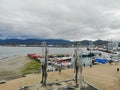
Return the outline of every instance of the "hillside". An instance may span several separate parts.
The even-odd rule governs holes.
[[[56,39],[24,39],[26,40],[20,39],[6,39],[4,40],[0,40],[0,45],[17,45],[21,44],[30,45],[42,45],[40,44],[44,41],[46,41],[47,45],[64,45],[62,44],[66,45],[64,44],[69,44],[72,42],[68,40]]]
[[[47,45],[63,45],[67,46],[65,45],[69,46],[73,45],[78,44],[85,46],[87,46],[91,44],[93,44],[97,46],[100,45],[107,45],[108,43],[108,41],[102,40],[91,41],[87,40],[77,41],[74,42],[69,40],[59,39],[7,39],[3,40],[0,40],[0,45],[14,45],[12,46],[17,45],[22,45],[20,44],[25,45],[42,45],[40,44],[44,41],[46,41]],[[120,42],[119,45],[120,47]]]

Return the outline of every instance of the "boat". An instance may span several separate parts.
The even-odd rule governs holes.
[[[96,57],[95,62],[102,63],[103,64],[108,62],[109,61],[102,58],[97,58]]]
[[[35,54],[27,54],[27,56],[33,58],[33,59],[37,59],[40,60],[38,59],[43,57],[42,56]]]
[[[0,80],[0,84],[6,83],[6,80]]]
[[[83,52],[82,55],[82,57],[88,57],[88,53]]]

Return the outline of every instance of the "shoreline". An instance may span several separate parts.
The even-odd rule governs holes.
[[[19,57],[19,55],[10,55],[12,56],[8,56],[0,58],[0,61],[4,60],[8,60],[14,58]]]
[[[21,71],[23,67],[27,62],[31,61],[31,59],[26,56],[22,55],[23,56],[16,56],[18,55],[14,56],[4,59],[5,60],[0,60],[0,80],[4,80],[2,79],[8,80],[15,79],[21,77],[22,77]]]

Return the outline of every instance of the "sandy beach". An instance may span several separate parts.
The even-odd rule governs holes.
[[[26,63],[32,60],[28,57],[26,56],[15,56],[1,60],[0,61],[0,80],[4,80],[2,79],[8,80],[20,77],[23,76],[21,74],[21,70]]]
[[[118,73],[116,69],[119,67],[120,69],[120,64],[115,65],[114,63],[111,65],[109,65],[108,63],[106,64],[95,65],[91,67],[87,66],[89,67],[83,67],[83,74],[84,80],[88,82],[96,87],[100,90],[120,90],[120,70]],[[28,85],[32,85],[37,84],[40,82],[41,78],[41,74],[31,74],[24,77],[11,80],[7,80],[6,83],[2,84],[0,84],[0,90],[16,90],[20,87]],[[0,64],[0,73],[2,78],[3,74],[3,72],[5,72],[5,71],[10,73],[14,76],[15,74],[17,77],[17,72],[18,74],[24,64],[30,61],[30,60],[31,59],[26,56],[20,56],[19,57],[11,58],[13,59],[8,61],[8,63],[6,59],[6,61],[1,61]],[[73,69],[65,69],[67,70],[62,70],[61,74],[60,76],[58,71],[54,72],[48,72],[48,75],[47,82],[53,82],[57,80],[61,80],[72,79],[74,75],[73,73]],[[9,76],[9,74],[4,73],[5,74],[4,77]],[[32,90],[34,90],[33,88]],[[40,90],[42,90],[41,88]]]

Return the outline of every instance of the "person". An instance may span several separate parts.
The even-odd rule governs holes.
[[[112,60],[109,60],[109,64],[112,64]]]
[[[83,65],[85,68],[85,63]]]
[[[93,66],[95,63],[95,57],[94,56],[91,63],[92,63]]]
[[[61,73],[61,68],[59,68],[59,76]]]
[[[117,72],[119,72],[119,68],[117,68]]]
[[[91,67],[92,67],[91,63],[90,66]]]

